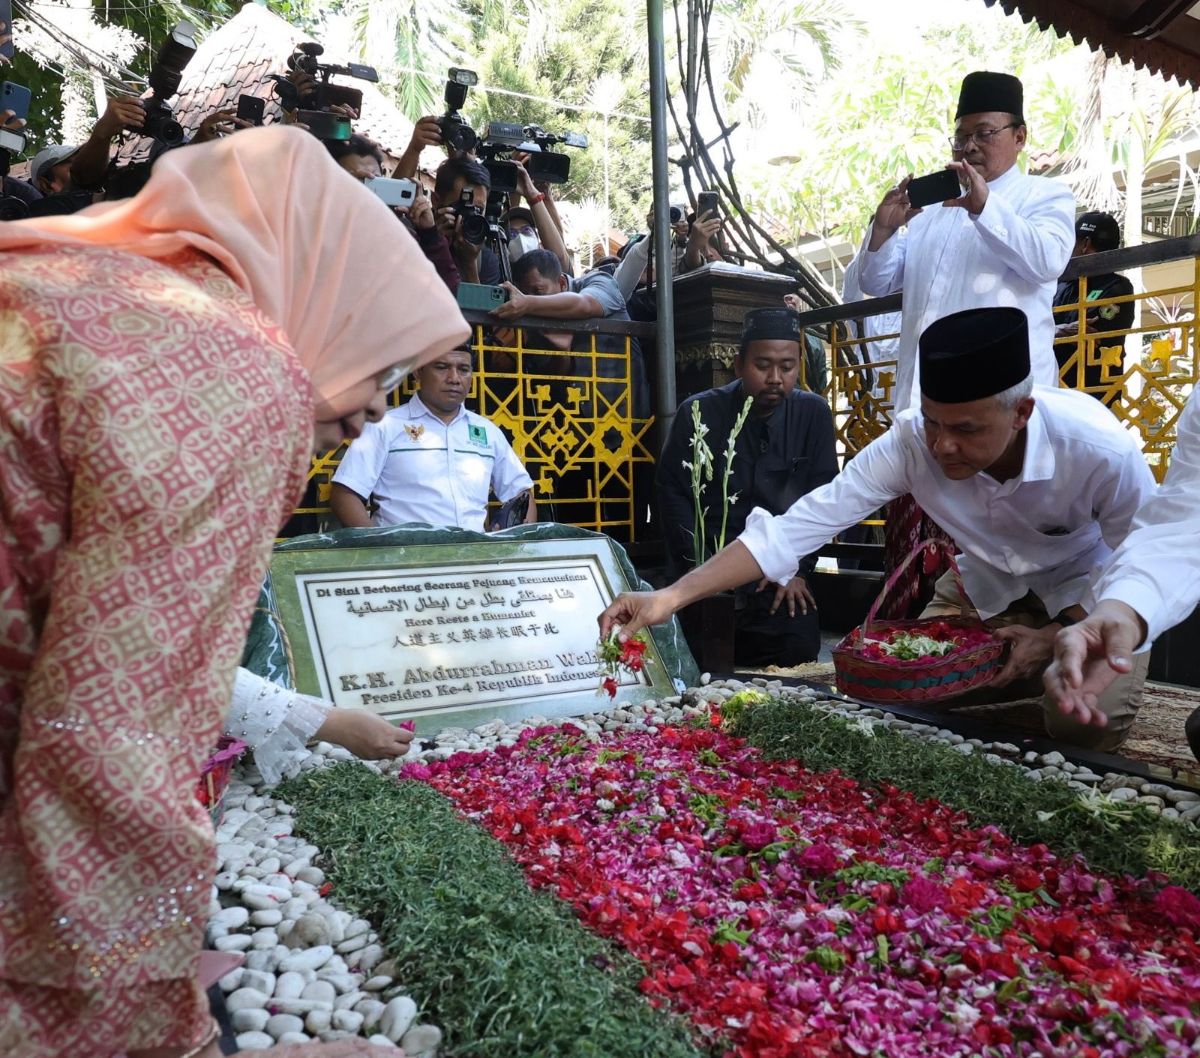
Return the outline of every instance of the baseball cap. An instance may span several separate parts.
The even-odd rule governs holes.
[[[1121,231],[1117,221],[1111,214],[1098,211],[1081,213],[1076,222],[1076,235],[1088,237],[1097,251],[1116,249],[1121,245]]]
[[[52,144],[44,148],[35,155],[30,168],[30,179],[35,182],[44,175],[45,171],[71,158],[79,148],[75,146]]]
[[[505,224],[510,224],[516,221],[523,221],[532,225],[534,222],[534,217],[532,211],[524,207],[518,206],[509,209],[500,220]]]

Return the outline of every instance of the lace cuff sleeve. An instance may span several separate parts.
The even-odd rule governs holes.
[[[239,667],[225,726],[225,733],[246,742],[253,751],[255,762],[265,782],[274,785],[297,765],[305,752],[305,746],[324,722],[331,706],[317,699],[285,689]]]

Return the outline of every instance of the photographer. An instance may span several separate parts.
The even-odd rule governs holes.
[[[77,148],[60,145],[50,145],[39,152],[32,161],[30,174],[34,187],[44,196],[29,205],[29,217],[40,217],[72,214],[92,204],[96,197],[92,191],[74,189],[70,175],[71,159]]]
[[[535,249],[523,255],[513,267],[514,283],[502,284],[509,294],[509,300],[492,311],[492,315],[507,321],[527,316],[561,319],[581,319],[601,318],[628,320],[623,298],[613,278],[602,272],[590,272],[575,280],[564,273],[557,255],[546,249]],[[572,335],[563,331],[545,335],[550,344],[559,349],[570,348]]]
[[[254,127],[253,123],[238,117],[235,109],[223,109],[211,113],[202,120],[195,134],[189,142],[193,144],[200,144],[218,139],[244,128]]]
[[[502,277],[498,258],[493,252],[467,240],[463,235],[462,214],[467,209],[482,213],[486,206],[491,184],[490,174],[479,162],[467,157],[454,157],[441,164],[436,172],[432,203],[438,228],[450,245],[463,282],[499,285]],[[464,200],[464,192],[470,192],[470,204]]]
[[[571,273],[569,257],[555,213],[551,211],[551,200],[548,194],[549,185],[543,185],[547,190],[539,190],[522,162],[514,156],[513,163],[517,169],[518,193],[528,203],[528,207],[513,206],[502,219],[508,228],[510,261],[514,263],[525,253],[532,249],[545,248],[556,255],[564,272]]]
[[[429,193],[421,188],[407,212],[398,207],[395,211],[407,229],[417,241],[424,254],[437,271],[439,276],[452,293],[456,293],[461,281],[461,275],[455,262],[449,243],[437,226]]]
[[[686,245],[681,264],[680,273],[696,270],[706,264],[723,261],[724,257],[719,245],[719,235],[723,223],[716,213],[708,211],[699,216],[691,215],[688,219],[690,223]]]
[[[0,151],[0,171],[3,175],[0,184],[0,220],[20,219],[27,215],[29,207],[43,198],[41,193],[29,183],[8,175],[8,170],[12,157],[5,151]],[[0,111],[0,128],[18,133],[25,125],[25,120],[16,118],[13,110]]]
[[[111,145],[126,128],[141,129],[145,123],[145,112],[137,99],[131,96],[108,97],[106,109],[97,122],[88,138],[74,153],[71,159],[70,175],[73,186],[78,189],[99,190],[104,188],[109,168]]]
[[[425,147],[436,147],[444,145],[440,127],[440,119],[436,116],[424,116],[416,123],[408,145],[400,157],[392,175],[396,178],[415,179],[419,166],[420,154]]]
[[[585,419],[601,414],[601,409],[627,399],[634,418],[643,418],[650,413],[650,396],[641,350],[635,338],[630,338],[626,363],[626,336],[618,334],[552,331],[526,331],[523,370],[530,374],[546,376],[552,400],[574,408],[574,413]],[[624,300],[614,279],[603,271],[592,271],[576,279],[565,275],[555,254],[543,248],[526,252],[513,267],[514,283],[503,283],[510,299],[490,313],[502,321],[516,321],[526,316],[568,320],[606,319],[614,321],[629,321]],[[575,504],[589,497],[607,499],[603,490],[582,467],[559,473],[554,491],[555,520],[570,521]],[[602,504],[602,517],[615,520],[619,517],[619,505]]]
[[[360,134],[352,134],[348,140],[341,141],[331,140],[326,142],[326,148],[339,165],[358,181],[362,182],[383,176],[384,154],[378,145]]]
[[[34,187],[45,196],[71,190],[71,160],[78,147],[51,144],[39,151],[32,161],[30,169],[30,180]]]
[[[651,258],[653,245],[654,211],[652,206],[646,216],[646,233],[633,238],[619,254],[621,262],[614,275],[623,295],[628,301],[639,286],[652,284],[654,280]],[[672,275],[680,274],[682,260],[688,240],[690,226],[679,206],[671,206],[671,225]]]
[[[509,293],[509,300],[491,312],[500,320],[514,320],[526,316],[560,319],[604,319],[628,322],[629,316],[619,288],[613,277],[602,271],[592,271],[574,279],[563,272],[556,256],[549,250],[539,249],[525,253],[513,267],[514,283],[501,284]],[[609,334],[591,334],[549,331],[541,333],[542,344],[532,337],[527,342],[527,346],[576,352],[578,357],[546,357],[545,366],[552,373],[591,375],[593,371],[598,376],[630,378],[634,417],[649,415],[649,390],[640,346],[636,339],[630,339],[629,376],[618,358],[611,355],[592,356],[592,341],[597,354],[617,354],[625,352],[624,336]]]

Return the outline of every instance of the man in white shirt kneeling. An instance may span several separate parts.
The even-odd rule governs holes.
[[[536,521],[533,482],[500,429],[487,419],[463,408],[471,383],[472,353],[462,349],[450,351],[415,372],[420,389],[406,404],[389,411],[379,423],[368,423],[344,455],[332,481],[331,510],[346,528],[420,523],[485,531],[489,490],[504,504],[528,492],[527,524]],[[374,516],[369,515],[366,504],[373,497],[377,506]]]
[[[623,594],[600,616],[603,635],[615,624],[627,636],[701,598],[765,576],[782,584],[794,576],[800,558],[906,492],[956,541],[964,585],[972,606],[1011,646],[1004,668],[986,691],[991,700],[1013,700],[1029,695],[1050,663],[1056,632],[1085,616],[1091,578],[1128,533],[1136,510],[1154,490],[1154,480],[1136,443],[1105,408],[1086,394],[1032,385],[1027,318],[1019,309],[999,307],[961,311],[930,324],[919,340],[921,406],[899,413],[891,430],[865,447],[832,482],[808,493],[779,517],[755,508],[738,540],[672,585],[657,592]],[[1043,698],[1043,717],[1050,737],[1102,750],[1116,749],[1126,737],[1140,703],[1147,666],[1144,656],[1105,691],[1099,704],[1108,726],[1093,726],[1061,711],[1051,699]],[[951,603],[941,583],[930,611],[943,614]]]

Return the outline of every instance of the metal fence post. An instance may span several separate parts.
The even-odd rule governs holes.
[[[652,139],[652,169],[654,220],[653,242],[657,314],[656,337],[656,366],[657,386],[656,419],[660,443],[668,436],[676,409],[675,355],[673,307],[673,257],[671,249],[667,128],[667,97],[663,21],[663,0],[647,0],[647,11]]]

